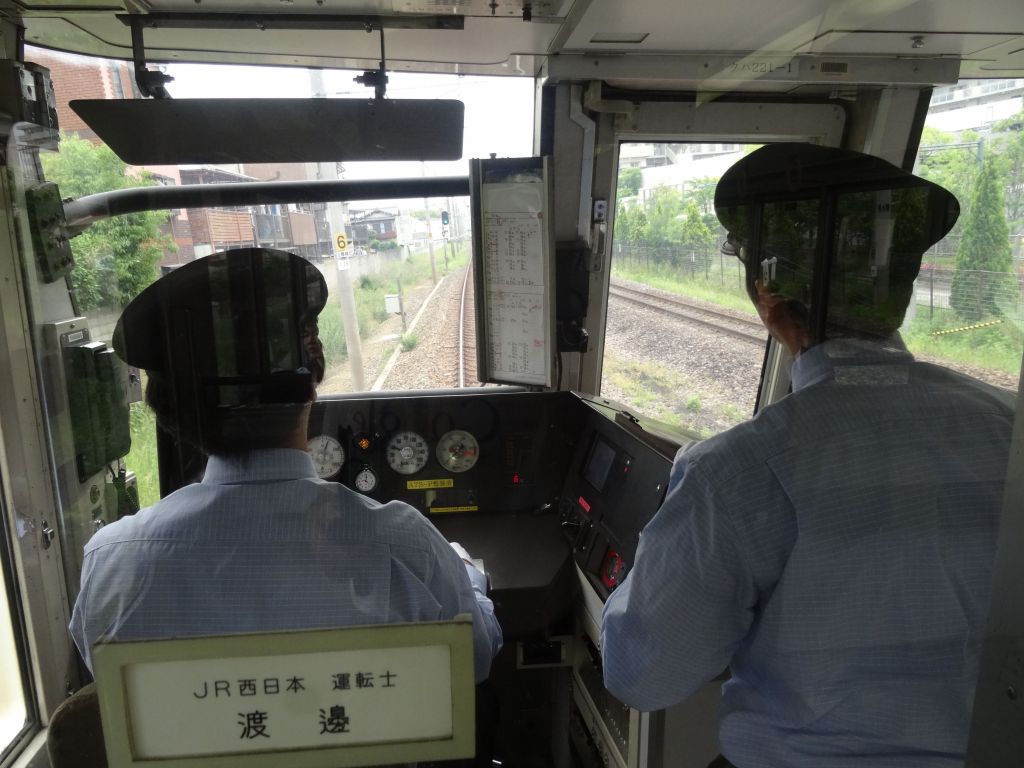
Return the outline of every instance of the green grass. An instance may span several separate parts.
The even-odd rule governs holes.
[[[1019,373],[1024,339],[1024,329],[1007,318],[999,325],[937,336],[935,332],[970,325],[950,309],[936,308],[933,317],[929,319],[927,307],[918,307],[917,315],[912,323],[901,329],[901,334],[911,352],[917,355],[928,355],[953,364],[961,364],[1013,374]],[[757,317],[752,304],[733,273],[726,269],[724,285],[720,281],[715,270],[711,269],[711,280],[695,279],[680,275],[676,269],[662,265],[647,266],[626,261],[613,264],[612,272],[614,276],[652,286],[671,293],[699,299]],[[722,413],[736,424],[747,417],[736,413]]]
[[[738,407],[730,403],[723,405],[722,412],[723,417],[732,423],[737,424],[747,420],[751,414],[743,411]]]
[[[418,342],[417,335],[408,333],[401,336],[399,342],[403,352],[408,352],[415,348]]]
[[[626,262],[617,263],[613,261],[612,272],[613,276],[651,286],[675,294],[700,299],[724,307],[749,314],[756,317],[756,313],[748,296],[740,285],[732,268],[726,268],[724,283],[718,280],[717,272],[712,270],[712,279],[708,281],[702,278],[692,279],[680,274],[677,269],[663,265],[647,267],[636,263]]]
[[[1022,348],[1024,344],[1024,331],[1007,318],[997,325],[958,331],[936,336],[936,332],[962,328],[973,325],[962,320],[951,310],[937,308],[930,319],[926,308],[919,308],[917,315],[909,325],[901,329],[901,334],[910,351],[917,355],[928,355],[950,361],[1013,374],[1019,373]]]
[[[352,287],[356,305],[357,321],[361,338],[368,338],[374,334],[378,326],[390,317],[385,308],[385,295],[398,293],[398,278],[402,281],[403,293],[430,281],[431,277],[429,254],[425,251],[413,253],[410,258],[386,263],[378,273],[361,275],[353,280]],[[327,304],[319,317],[320,337],[328,364],[332,365],[347,358],[347,348],[344,329],[335,285],[328,285],[331,293]],[[443,260],[440,247],[435,249],[435,262],[439,278],[443,271]],[[450,264],[462,264],[469,258],[465,255],[459,260],[450,260]]]
[[[137,479],[140,505],[144,507],[150,506],[159,499],[159,474],[157,456],[155,415],[144,403],[133,403],[130,407],[130,420],[131,450],[125,458],[127,469],[135,473]]]
[[[623,404],[656,420],[690,433],[706,437],[718,431],[707,426],[706,422],[710,420],[724,427],[732,423],[724,414],[711,413],[704,409],[699,393],[693,391],[693,384],[680,372],[655,362],[627,360],[607,351],[604,363],[604,380],[622,392]]]

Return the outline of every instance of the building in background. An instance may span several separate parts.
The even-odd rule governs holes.
[[[398,240],[398,220],[400,215],[399,211],[390,209],[373,209],[369,210],[349,210],[349,217],[353,243],[357,246],[366,248],[377,247],[374,242],[381,243]]]
[[[328,258],[333,253],[326,203],[258,206],[243,206],[213,209],[174,210],[161,230],[173,240],[175,248],[166,250],[160,264],[161,271],[166,272],[192,260],[226,248],[260,246],[288,250],[309,259]],[[28,59],[49,69],[56,96],[58,117],[61,130],[100,145],[101,141],[70,108],[69,102],[78,99],[110,99],[141,98],[130,64],[31,48]],[[142,166],[159,184],[168,185],[310,180],[319,178],[316,164],[265,164],[190,166]]]

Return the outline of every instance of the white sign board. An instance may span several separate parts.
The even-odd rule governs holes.
[[[452,721],[449,648],[445,646],[420,647],[210,660],[133,664],[125,669],[125,692],[132,717],[130,732],[136,755],[147,759],[256,752],[272,749],[288,749],[451,737]]]
[[[482,295],[481,310],[483,324],[481,380],[550,386],[553,337],[551,293],[554,289],[546,167],[540,158],[525,158],[526,169],[519,171],[510,166],[515,160],[479,161],[479,186],[474,188],[478,201],[474,208],[480,233],[476,240],[481,277],[476,278]],[[495,165],[508,171],[491,170]]]
[[[455,742],[464,753],[467,727],[472,748],[472,650],[471,623],[454,622],[177,640],[97,644],[97,680],[110,766],[252,766],[282,764],[296,766],[338,766],[398,762],[452,755]],[[394,744],[403,749],[426,744],[426,749],[393,755]],[[467,685],[470,708],[465,707]],[[290,757],[281,763],[282,751]]]

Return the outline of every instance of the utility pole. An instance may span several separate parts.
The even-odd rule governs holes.
[[[337,201],[329,201],[327,210],[336,270],[336,292],[339,303],[346,341],[346,345],[351,375],[351,390],[356,391],[364,391],[365,385],[360,336],[350,269],[351,258],[342,252],[349,248],[345,224],[348,207]],[[309,70],[312,94],[314,98],[326,98],[326,93],[324,87],[322,70]],[[320,179],[338,179],[337,166],[331,163],[317,163],[317,174]]]
[[[426,216],[428,249],[431,269],[432,283],[436,286],[437,280],[433,239],[429,206],[428,200],[425,196],[423,199],[423,208]],[[426,177],[425,162],[421,162],[421,177]]]

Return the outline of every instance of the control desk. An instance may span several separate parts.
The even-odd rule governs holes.
[[[607,401],[567,392],[528,392],[508,387],[467,390],[324,397],[314,404],[309,424],[310,451],[320,477],[340,482],[379,501],[401,499],[425,514],[449,541],[458,541],[484,563],[506,648],[495,661],[491,676],[507,714],[499,739],[508,745],[507,754],[556,737],[559,712],[570,711],[569,734],[577,755],[591,755],[585,764],[626,766],[638,764],[640,744],[652,744],[653,731],[664,730],[666,722],[628,709],[604,690],[600,664],[600,618],[603,602],[625,577],[633,563],[642,530],[664,499],[673,456],[688,437],[666,434]],[[644,761],[653,767],[675,757],[667,747],[659,756],[645,746]],[[700,759],[714,747],[713,735],[703,750],[688,738],[687,749]],[[714,734],[712,722],[703,729]]]
[[[514,637],[543,629],[570,611],[575,588],[574,561],[600,596],[605,598],[626,574],[634,556],[640,531],[661,504],[673,453],[680,445],[646,432],[641,423],[608,403],[567,392],[528,392],[495,388],[444,392],[325,397],[314,404],[309,427],[309,446],[318,474],[381,501],[401,499],[426,514],[448,539],[460,542],[485,564],[506,636]]]

